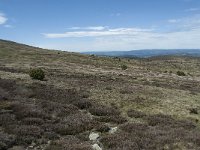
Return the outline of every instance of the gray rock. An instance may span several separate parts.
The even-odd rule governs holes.
[[[94,150],[102,150],[102,148],[97,144],[93,144],[92,147]]]
[[[118,127],[114,127],[110,129],[109,132],[110,134],[114,134],[116,131],[117,133]]]
[[[99,134],[97,133],[92,132],[91,134],[90,132],[89,138],[91,141],[95,141],[99,138]]]

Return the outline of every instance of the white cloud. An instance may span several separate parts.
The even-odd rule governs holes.
[[[88,27],[85,29],[92,30],[103,30],[107,28],[108,27],[100,26],[90,26],[92,27]]]
[[[80,27],[72,27],[67,29],[74,30],[78,30],[82,28]]]
[[[160,26],[156,26],[154,29],[150,28],[133,28],[135,27],[129,28],[110,28],[108,27],[97,30],[88,29],[88,27],[82,28],[78,28],[72,31],[70,30],[64,33],[47,33],[43,34],[47,39],[51,39],[51,44],[43,45],[44,48],[66,49],[68,50],[70,49],[74,51],[79,51],[102,50],[109,50],[107,51],[116,50],[123,50],[146,49],[171,49],[178,48],[176,49],[187,48],[200,48],[200,14],[197,14],[190,17],[173,19],[169,20],[167,25]],[[58,45],[57,41],[62,41]],[[89,38],[83,38],[85,37],[91,37]]]
[[[5,24],[8,19],[6,17],[3,13],[0,13],[0,25]]]
[[[147,32],[140,32],[136,35],[129,35],[107,36],[100,36],[88,41],[77,39],[73,40],[73,42],[67,42],[67,39],[65,42],[57,43],[52,41],[51,43],[44,46],[44,48],[61,49],[65,50],[78,51],[106,51],[121,50],[125,50],[146,49],[168,49],[195,48],[199,48],[200,46],[199,42],[200,40],[200,29],[197,30],[185,31],[167,33]],[[77,44],[74,43],[75,40],[77,40]]]
[[[43,35],[47,38],[59,38],[76,37],[95,37],[106,36],[110,36],[127,35],[136,35],[140,32],[147,32],[152,31],[152,29],[148,29],[132,28],[112,28],[114,29],[107,28],[109,29],[104,28],[90,27],[85,29],[96,29],[96,31],[90,31],[85,30],[69,32],[61,33],[44,33]],[[106,30],[103,30],[104,29]]]
[[[103,30],[109,27],[105,26],[90,26],[88,27],[72,27],[67,29],[74,30]]]

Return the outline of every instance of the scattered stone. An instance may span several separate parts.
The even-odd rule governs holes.
[[[114,127],[110,129],[109,132],[110,134],[114,134],[116,131],[117,133],[118,127]]]
[[[97,133],[92,132],[91,134],[90,132],[89,138],[91,141],[95,141],[99,138],[99,134]]]
[[[97,144],[93,144],[92,147],[94,150],[102,150],[102,148]]]

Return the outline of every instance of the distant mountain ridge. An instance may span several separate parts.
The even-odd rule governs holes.
[[[186,56],[193,56],[200,57],[200,49],[158,49],[147,49],[145,50],[141,50],[123,51],[111,51],[105,52],[107,51],[93,52],[84,52],[84,54],[87,54],[101,56],[121,57],[132,58],[137,57],[141,58],[145,58],[157,56],[171,55]]]

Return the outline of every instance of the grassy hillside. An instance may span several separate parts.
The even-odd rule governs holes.
[[[11,148],[12,150],[23,149],[72,150],[86,150],[95,149],[95,143],[104,150],[138,150],[143,149],[147,150],[164,149],[200,149],[200,71],[200,59],[191,57],[164,56],[145,59],[126,59],[99,57],[59,51],[47,50],[1,40],[0,43],[0,150]],[[44,70],[46,76],[44,81],[34,80],[29,77],[28,73],[31,68],[40,68]],[[99,134],[99,138],[94,140],[89,139],[91,133]],[[185,72],[185,76],[178,76],[177,71]],[[126,70],[121,69],[123,65],[128,67]]]

